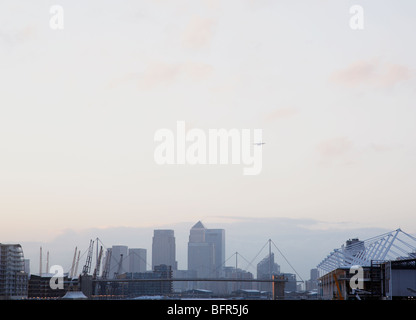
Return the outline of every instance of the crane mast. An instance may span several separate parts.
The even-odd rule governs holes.
[[[92,259],[93,249],[94,241],[92,240],[90,240],[90,243],[86,260],[86,262],[83,268],[82,273],[83,275],[87,275],[90,271],[91,267],[91,263]]]
[[[110,263],[111,259],[111,255],[112,255],[111,249],[108,249],[105,260],[105,262],[102,275],[102,279],[107,279],[108,277]]]
[[[117,272],[114,276],[114,278],[118,278],[116,277],[121,274],[122,268],[123,254],[120,254],[120,258]]]
[[[103,248],[101,245],[100,250],[98,255],[97,262],[96,267],[95,267],[93,275],[93,279],[96,279],[99,274],[100,270],[101,263],[103,250]]]

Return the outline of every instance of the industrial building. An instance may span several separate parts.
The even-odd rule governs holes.
[[[67,293],[69,284],[68,277],[66,273],[62,279],[63,283],[63,289],[57,288],[52,288],[50,284],[52,278],[55,274],[48,273],[44,273],[40,275],[36,274],[33,274],[30,276],[28,290],[28,299],[57,299],[63,297]]]
[[[173,286],[172,281],[152,281],[155,280],[164,280],[172,278],[172,267],[165,265],[159,265],[154,267],[153,271],[146,272],[126,273],[117,276],[117,279],[122,280],[144,280],[142,281],[130,281],[125,283],[121,282],[116,284],[116,289],[112,294],[129,298],[134,298],[140,296],[163,295],[169,295],[173,293]]]
[[[343,300],[358,299],[362,300],[407,299],[416,299],[416,238],[399,229],[393,231],[362,241],[356,238],[347,240],[345,244],[332,252],[317,266],[320,274],[318,291],[320,299],[334,299]]]
[[[0,244],[0,300],[21,299],[27,298],[28,290],[28,275],[25,271],[25,264],[23,252],[21,245],[17,244]]]

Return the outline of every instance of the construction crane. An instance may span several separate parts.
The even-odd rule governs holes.
[[[90,271],[91,267],[91,263],[92,259],[93,249],[94,241],[92,240],[90,240],[90,243],[86,260],[86,262],[83,268],[82,273],[83,275],[87,275]]]
[[[102,275],[102,279],[107,279],[108,277],[110,263],[111,259],[111,255],[112,255],[111,249],[108,249],[106,256],[105,262]]]
[[[103,250],[103,248],[101,245],[99,253],[97,257],[97,260],[95,268],[93,274],[93,280],[97,279],[98,275],[99,275],[101,263]],[[93,290],[92,292],[97,295],[98,293],[98,289],[99,285],[97,283],[93,283]],[[98,244],[98,241],[97,242]]]
[[[73,276],[75,277],[76,276],[78,272],[78,268],[80,257],[80,251],[78,251],[78,256],[76,262]]]
[[[114,274],[114,278],[118,278],[116,277],[121,273],[122,267],[123,254],[120,254],[120,258],[117,272]]]
[[[96,279],[99,274],[100,270],[101,263],[103,250],[103,248],[101,245],[99,253],[97,260],[96,266],[94,270],[93,277],[93,279]]]
[[[104,261],[103,271],[101,277],[103,280],[108,278],[109,269],[110,265],[111,257],[111,249],[108,249],[105,258],[105,263]],[[101,282],[100,285],[100,291],[102,295],[106,295],[107,293],[107,283],[105,282]],[[98,290],[96,286],[96,295]]]
[[[119,260],[117,272],[114,273],[114,279],[116,279],[119,274],[120,276],[122,269],[123,254],[120,254],[120,260]],[[119,284],[116,282],[114,282],[111,287],[112,293],[112,294],[116,294],[117,291],[118,293],[119,288]]]
[[[77,247],[75,247],[75,250],[73,259],[70,272],[69,273],[69,277],[71,280],[74,276],[74,272],[75,264],[76,259]]]

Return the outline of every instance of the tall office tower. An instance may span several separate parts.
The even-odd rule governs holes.
[[[155,266],[165,264],[163,265],[171,266],[172,270],[177,270],[176,251],[175,239],[173,230],[154,230],[154,233],[152,245],[152,269],[154,270]]]
[[[195,243],[200,242],[205,242],[205,233],[206,229],[204,225],[203,225],[201,221],[198,221],[191,229],[190,231],[189,242]]]
[[[109,279],[113,279],[117,273],[120,274],[124,273],[128,271],[128,247],[126,246],[120,245],[116,245],[111,247],[111,255],[109,267],[109,271],[108,275]],[[121,260],[121,265],[120,263]]]
[[[141,272],[145,272],[147,268],[147,251],[146,249],[138,248],[129,248],[128,251],[128,260],[129,264],[128,268],[128,272],[132,273]]]
[[[200,221],[191,228],[190,233],[188,245],[188,270],[192,270],[196,271],[198,278],[204,278],[215,277],[215,247],[214,243],[210,242],[206,242],[206,228]]]
[[[314,268],[310,270],[310,280],[312,280],[316,281],[319,277],[318,269],[316,268]]]
[[[225,229],[205,229],[205,242],[214,244],[214,252],[215,274],[216,277],[223,276],[223,271],[225,260]]]
[[[24,272],[28,274],[29,276],[30,274],[30,260],[28,259],[24,259]]]
[[[307,291],[316,290],[317,290],[318,286],[318,283],[319,273],[317,268],[315,268],[310,270],[310,279],[305,282],[305,288]]]

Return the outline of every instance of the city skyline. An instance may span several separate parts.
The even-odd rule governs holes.
[[[368,229],[360,228],[320,230],[320,224],[314,221],[283,219],[272,219],[263,225],[254,219],[250,220],[242,219],[238,222],[208,225],[213,228],[224,228],[227,232],[225,266],[235,267],[235,253],[239,252],[238,267],[256,275],[256,264],[262,260],[268,253],[267,243],[270,238],[276,244],[281,252],[272,246],[272,252],[275,256],[275,262],[279,264],[281,271],[287,273],[299,273],[302,280],[308,280],[310,270],[317,267],[318,263],[335,247],[343,245],[348,239],[355,238],[366,239],[392,230],[374,228]],[[152,255],[152,237],[155,229],[149,228],[122,228],[120,229],[88,230],[84,233],[70,232],[62,237],[48,243],[21,243],[23,248],[25,257],[31,259],[31,272],[37,273],[39,265],[39,246],[43,247],[43,265],[46,266],[46,251],[50,252],[50,265],[57,264],[62,265],[65,271],[70,269],[73,256],[73,249],[77,245],[82,254],[80,260],[80,271],[84,262],[89,241],[98,237],[107,247],[117,246],[129,248],[141,248],[146,250],[146,269],[151,271],[152,267],[151,259]],[[187,264],[189,232],[196,222],[165,226],[175,231],[175,237],[178,269],[187,270]],[[270,237],[264,236],[253,241],[253,236],[257,227],[262,227],[263,232],[275,235]],[[282,252],[290,262],[292,267],[286,262],[281,254]],[[117,262],[113,261],[113,273],[117,268]],[[296,241],[287,236],[295,237]],[[234,231],[232,225],[236,225]]]
[[[26,257],[37,262],[40,246],[50,253],[51,263],[71,265],[74,247],[87,248],[89,240],[98,237],[106,243],[150,250],[154,228],[175,230],[178,268],[183,270],[187,264],[187,229],[199,221],[215,229],[226,229],[225,260],[238,251],[250,261],[269,238],[275,242],[306,280],[309,273],[332,248],[355,236],[363,239],[399,228],[416,235],[414,191],[416,187],[416,107],[416,45],[410,40],[409,30],[416,30],[416,2],[408,0],[393,4],[370,0],[363,3],[363,28],[351,28],[353,0],[330,1],[322,0],[284,2],[268,0],[135,1],[127,0],[121,5],[108,1],[88,0],[81,4],[65,0],[60,3],[65,23],[59,28],[51,28],[53,0],[47,0],[40,4],[27,0],[5,0],[1,2],[0,23],[0,243],[22,243]],[[242,174],[243,164],[203,165],[180,164],[158,165],[154,160],[156,132],[161,129],[175,131],[178,121],[185,121],[187,130],[207,132],[211,129],[262,130],[262,153],[261,173],[251,176]],[[275,259],[286,272],[291,272],[279,259],[275,252]]]

